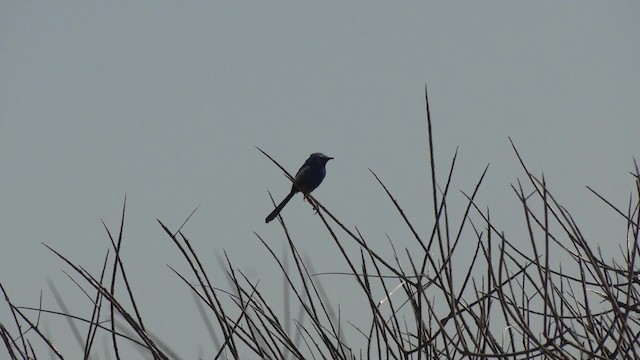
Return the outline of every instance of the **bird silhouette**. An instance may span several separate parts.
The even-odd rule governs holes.
[[[305,195],[307,195],[317,188],[323,180],[326,174],[325,164],[333,158],[321,153],[312,153],[309,157],[297,172],[294,178],[291,190],[289,193],[275,209],[266,217],[265,222],[268,223],[277,217],[280,212],[297,192],[301,192]]]

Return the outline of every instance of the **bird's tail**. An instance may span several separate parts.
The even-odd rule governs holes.
[[[265,219],[266,223],[268,223],[277,217],[280,212],[284,207],[290,200],[294,195],[296,193],[293,189],[282,201]]]

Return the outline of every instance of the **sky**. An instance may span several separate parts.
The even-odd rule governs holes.
[[[576,218],[590,241],[616,256],[625,239],[625,224],[584,187],[590,186],[624,209],[633,188],[633,159],[640,157],[640,40],[640,3],[631,1],[447,2],[271,2],[29,2],[8,0],[0,5],[0,281],[17,305],[37,306],[42,291],[44,307],[57,309],[47,281],[54,282],[72,307],[89,316],[87,300],[62,271],[69,269],[41,244],[45,243],[97,274],[110,245],[101,220],[116,234],[125,196],[127,200],[123,257],[151,326],[184,359],[214,352],[188,291],[167,266],[187,271],[183,258],[158,225],[157,218],[176,230],[196,207],[200,206],[183,230],[208,261],[207,267],[225,281],[219,263],[223,252],[276,298],[281,290],[281,278],[269,276],[276,267],[253,232],[282,249],[286,240],[277,222],[263,223],[272,208],[268,191],[279,201],[291,187],[280,171],[254,147],[260,147],[294,173],[310,153],[319,151],[336,158],[328,163],[326,179],[313,194],[348,226],[357,227],[381,250],[388,249],[387,234],[399,248],[411,246],[409,231],[368,169],[380,176],[422,233],[429,233],[432,223],[424,88],[428,86],[436,159],[442,185],[453,153],[459,151],[452,201],[465,202],[460,190],[470,192],[486,165],[491,165],[478,199],[515,238],[522,229],[522,212],[510,186],[525,176],[509,143],[511,137],[533,174],[544,174],[551,190]],[[311,208],[297,196],[282,212],[301,252],[307,254],[318,272],[345,271],[346,267]],[[68,355],[81,351],[65,334],[66,324],[50,317],[45,324]],[[346,277],[325,278],[340,305],[358,308],[342,291],[354,286]],[[0,322],[9,323],[9,310],[2,304]]]

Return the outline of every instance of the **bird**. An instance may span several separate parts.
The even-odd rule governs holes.
[[[301,192],[306,196],[319,186],[326,174],[325,166],[328,161],[334,159],[322,153],[317,152],[311,154],[305,162],[300,168],[294,177],[292,187],[289,193],[275,209],[266,217],[265,222],[268,223],[277,217],[280,212],[297,192]]]

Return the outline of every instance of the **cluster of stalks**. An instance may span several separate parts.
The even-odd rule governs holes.
[[[264,246],[264,251],[280,267],[287,299],[285,314],[280,314],[255,281],[251,281],[226,257],[224,265],[229,282],[225,289],[213,283],[202,258],[181,230],[172,230],[159,221],[169,240],[173,242],[192,272],[174,272],[194,297],[217,353],[206,354],[205,358],[323,359],[459,359],[463,358],[554,359],[640,359],[639,229],[640,217],[640,173],[635,165],[634,186],[627,209],[620,209],[589,188],[626,223],[627,239],[607,239],[621,249],[617,259],[606,260],[595,243],[589,243],[572,217],[549,192],[544,177],[533,176],[513,145],[526,177],[512,186],[526,225],[527,242],[508,237],[474,200],[487,170],[480,176],[474,190],[467,194],[460,224],[453,223],[448,201],[457,156],[453,156],[444,186],[437,186],[430,115],[427,100],[433,212],[433,226],[429,234],[419,234],[387,187],[372,173],[409,228],[418,251],[379,251],[356,230],[350,229],[314,198],[308,197],[327,231],[327,235],[348,267],[347,279],[360,292],[358,301],[369,313],[368,319],[353,319],[336,314],[335,305],[325,294],[330,292],[311,271],[309,258],[300,254],[283,219],[279,219],[293,264],[291,268],[258,233],[256,237]],[[116,237],[105,227],[111,241],[112,255],[107,255],[100,274],[92,274],[57,251],[49,247],[67,266],[78,287],[92,298],[93,312],[85,316],[71,312],[52,286],[62,311],[22,307],[12,302],[5,288],[0,285],[13,322],[0,323],[0,337],[4,345],[1,358],[38,359],[35,343],[43,344],[56,359],[65,357],[42,330],[41,319],[47,316],[67,317],[72,334],[81,345],[84,359],[94,356],[97,333],[108,333],[112,358],[126,358],[119,348],[125,343],[134,344],[144,358],[179,359],[168,343],[154,337],[143,321],[120,255],[125,205],[120,230]],[[356,246],[359,252],[348,251]],[[562,263],[550,260],[562,258]]]

